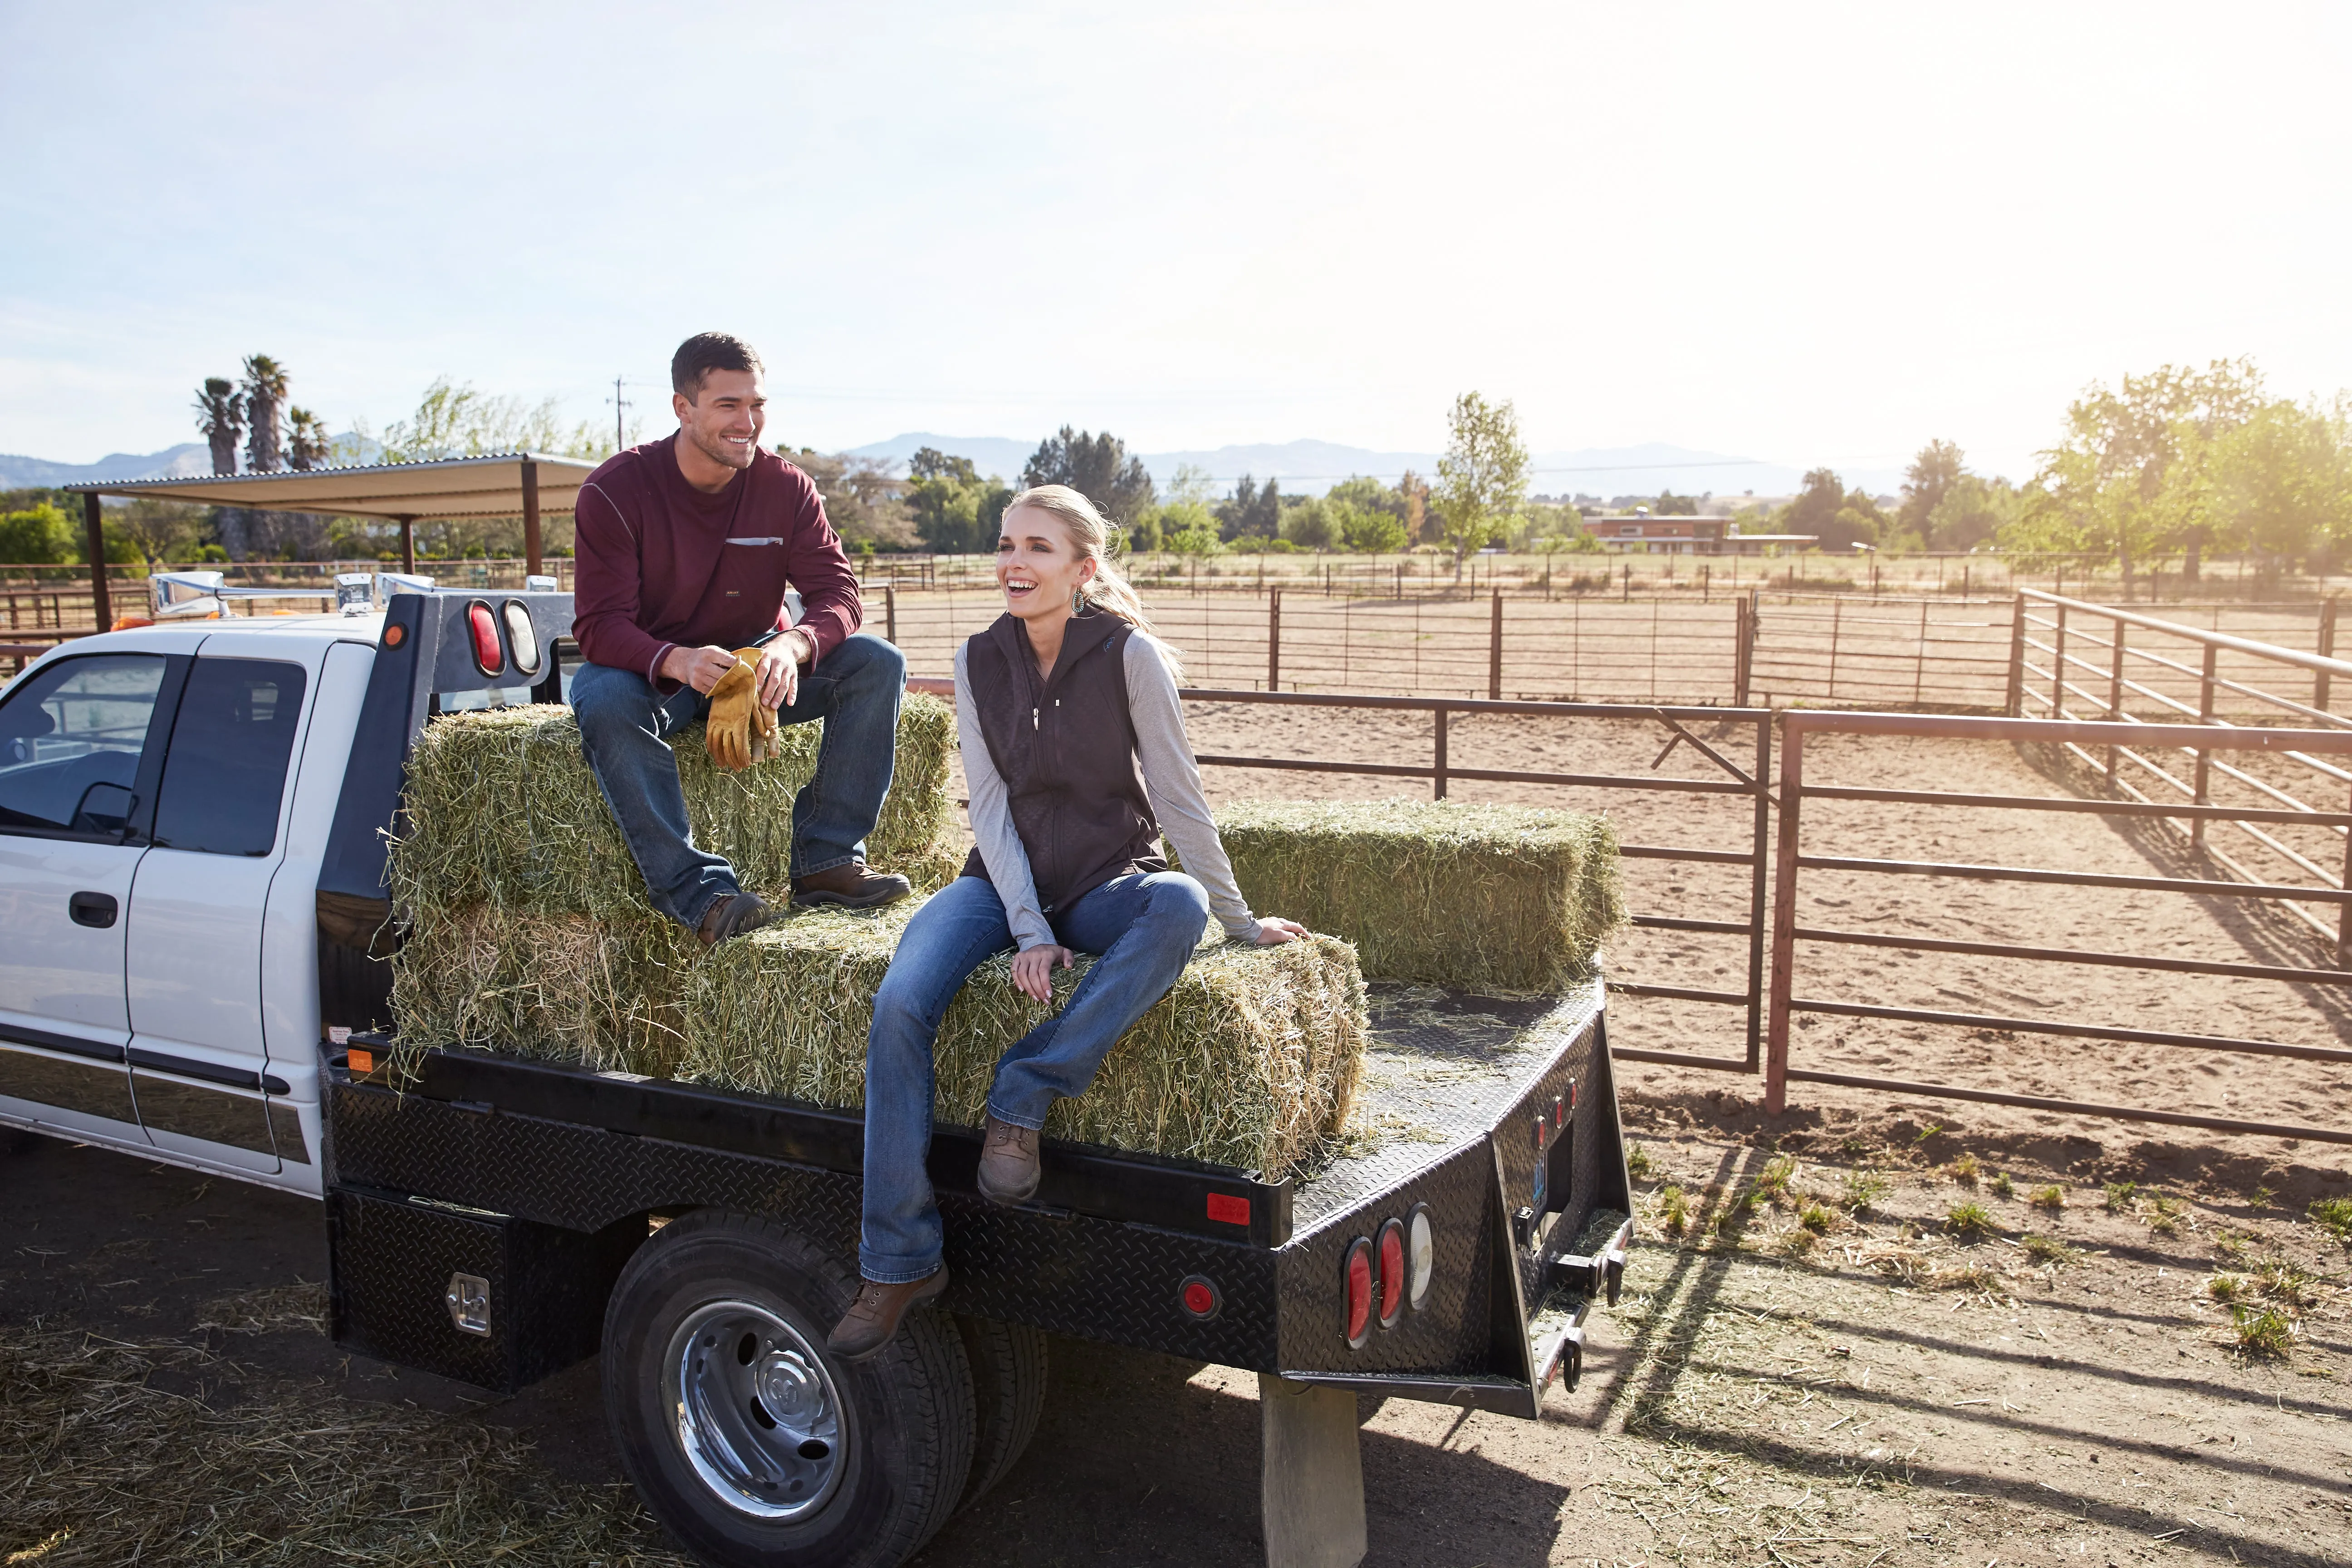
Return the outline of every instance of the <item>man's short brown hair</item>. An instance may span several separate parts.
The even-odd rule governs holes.
[[[674,353],[671,369],[674,391],[695,403],[709,372],[725,369],[763,374],[765,369],[753,348],[732,334],[702,331],[687,339]]]

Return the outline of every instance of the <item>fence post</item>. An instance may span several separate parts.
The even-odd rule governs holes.
[[[1914,710],[1918,710],[1922,704],[1924,689],[1924,660],[1928,622],[1927,600],[1923,597],[1920,602],[1918,639],[1915,655],[1915,679]]]
[[[2213,721],[2218,648],[2209,643],[2204,649],[2200,683],[2200,722],[2209,724]],[[2194,804],[2200,805],[2210,804],[2210,752],[2200,747],[2195,753],[2194,785]],[[2206,820],[2200,816],[2191,824],[2191,843],[2201,847],[2205,839]]]
[[[1448,786],[1448,716],[1446,708],[1440,704],[1433,711],[1434,769],[1433,799],[1442,801],[1446,798]]]
[[[2352,903],[2339,905],[2339,927],[2334,962],[2338,969],[2352,967]],[[2344,887],[2352,888],[2352,837],[2347,837],[2344,868]]]
[[[1490,633],[1488,697],[1490,700],[1499,700],[1501,696],[1503,637],[1503,596],[1497,588],[1492,595]]]
[[[88,557],[91,564],[93,606],[97,631],[104,632],[110,628],[112,621],[110,588],[107,577],[100,496],[94,492],[85,493],[85,518],[87,531]]]
[[[2337,618],[2338,598],[2331,594],[2322,604],[2318,631],[2317,652],[2323,657],[2334,658]],[[2313,707],[2326,711],[2330,698],[2331,687],[2330,672],[2323,670],[2315,673]]]
[[[2112,651],[2109,700],[2106,718],[2110,722],[2120,721],[2122,717],[2121,700],[2128,627],[2118,619],[2114,625],[2114,640]],[[2116,777],[2117,748],[2111,744],[2105,749],[2105,777],[2111,786]]]
[[[2023,682],[2026,616],[2026,603],[2021,591],[2012,597],[2012,621],[2005,705],[2005,714],[2010,717],[2022,717]]]
[[[1267,643],[1268,647],[1267,691],[1279,691],[1280,661],[1280,622],[1281,589],[1277,584],[1269,591]]]
[[[1780,815],[1772,924],[1770,987],[1768,1010],[1765,1070],[1765,1110],[1776,1116],[1785,1110],[1795,931],[1802,731],[1800,723],[1784,721],[1781,741]]]
[[[2067,610],[2063,605],[2056,607],[2053,646],[2053,684],[2051,702],[2051,718],[2062,721],[2065,716],[2063,704],[2063,693]]]
[[[1735,598],[1734,705],[1742,708],[1748,706],[1751,668],[1753,598],[1751,595]]]
[[[886,639],[895,646],[898,642],[896,621],[896,590],[894,582],[885,586],[886,630]]]

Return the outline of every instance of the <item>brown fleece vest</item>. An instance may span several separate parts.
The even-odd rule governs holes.
[[[966,670],[979,722],[992,762],[1006,784],[1013,820],[1027,856],[1043,912],[1055,915],[1102,884],[1130,872],[1167,870],[1159,831],[1139,769],[1125,676],[1126,647],[1134,628],[1117,617],[1091,611],[1070,619],[1054,668],[1041,683],[1025,628],[1009,613],[967,642]],[[961,875],[989,879],[977,847],[969,856]]]

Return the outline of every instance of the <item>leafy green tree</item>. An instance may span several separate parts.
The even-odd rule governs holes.
[[[805,447],[793,451],[779,447],[779,454],[806,472],[823,494],[828,520],[851,552],[907,549],[917,542],[916,531],[904,498],[908,483],[890,473],[891,464],[877,458],[823,453]]]
[[[1205,557],[1219,553],[1223,549],[1217,520],[1203,503],[1194,500],[1173,503],[1161,509],[1160,519],[1160,549],[1186,557]]]
[[[2005,540],[2021,548],[2082,551],[2114,556],[2119,561],[2128,598],[2138,563],[2162,547],[2187,546],[2193,563],[2226,523],[2213,509],[2214,492],[2203,470],[2213,444],[2251,418],[2264,405],[2261,374],[2249,360],[2211,362],[2203,371],[2168,365],[2142,376],[2126,376],[2117,391],[2096,385],[2069,406],[2064,440],[2043,454],[2040,482],[2049,500],[2031,510]]]
[[[910,460],[906,502],[917,535],[927,549],[942,553],[967,552],[984,548],[978,537],[980,504],[986,488],[969,458],[949,456],[929,447],[919,449]]]
[[[1405,526],[1399,517],[1384,510],[1370,510],[1343,501],[1333,505],[1339,514],[1339,524],[1341,542],[1350,552],[1375,554],[1402,552],[1407,542]]]
[[[1359,510],[1384,512],[1403,523],[1407,513],[1406,499],[1402,487],[1383,486],[1377,479],[1362,476],[1352,476],[1330,487],[1325,498],[1330,503],[1350,507]]]
[[[1158,500],[1151,477],[1139,458],[1128,455],[1122,440],[1108,432],[1095,436],[1066,425],[1057,435],[1046,438],[1024,466],[1021,480],[1024,487],[1053,483],[1066,484],[1087,495],[1113,521],[1126,526],[1146,508],[1156,506]]]
[[[1173,504],[1195,503],[1206,506],[1214,499],[1213,479],[1206,468],[1193,464],[1182,464],[1178,467],[1171,479],[1166,495],[1167,501]]]
[[[1270,479],[1262,489],[1256,486],[1253,476],[1245,474],[1238,483],[1234,495],[1214,509],[1223,539],[1227,542],[1253,539],[1269,540],[1278,536],[1281,513],[1281,498],[1276,479]]]
[[[11,564],[47,564],[62,563],[73,557],[75,542],[73,529],[63,511],[46,500],[28,509],[0,514],[0,562]]]
[[[1339,531],[1330,510],[1321,497],[1298,498],[1284,509],[1279,524],[1279,535],[1298,548],[1309,550],[1328,550],[1335,545],[1339,538]]]
[[[1697,497],[1679,496],[1668,489],[1663,490],[1650,504],[1653,514],[1658,516],[1678,516],[1694,517],[1697,515]]]
[[[1475,391],[1460,395],[1449,414],[1449,447],[1439,462],[1439,481],[1432,500],[1459,571],[1463,557],[1486,544],[1518,515],[1525,498],[1529,458],[1518,433],[1515,409],[1509,401],[1491,405]]]
[[[119,535],[131,545],[139,560],[153,563],[184,561],[189,559],[203,531],[208,509],[142,496],[131,501],[117,518],[108,520],[110,535]]]
[[[245,412],[244,400],[229,379],[211,376],[202,384],[195,405],[199,416],[198,427],[207,440],[215,475],[230,475],[236,471],[238,441],[244,431]]]
[[[1932,534],[1930,517],[1966,472],[1963,451],[1953,442],[1935,438],[1919,451],[1908,468],[1896,517],[1901,526],[1927,540]]]
[[[1835,471],[1822,468],[1806,473],[1801,491],[1775,520],[1777,531],[1815,535],[1819,550],[1848,553],[1856,542],[1875,546],[1886,530],[1887,520],[1874,500],[1858,488],[1848,492]]]
[[[2023,515],[2024,498],[2007,479],[1991,480],[1963,471],[1943,488],[1934,507],[1925,514],[1923,537],[1930,548],[1947,551],[1969,551],[1987,542]],[[1906,516],[1911,507],[1907,494],[1902,514]]]
[[[2346,410],[2341,404],[2333,410],[2281,400],[2263,405],[2242,423],[2219,436],[2209,450],[2210,511],[2228,541],[2276,564],[2329,552],[2332,543],[2352,537],[2352,447],[2347,442]]]

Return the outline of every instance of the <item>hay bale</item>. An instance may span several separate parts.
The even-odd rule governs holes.
[[[1614,829],[1605,817],[1558,810],[1444,802],[1248,802],[1220,810],[1218,826],[1241,889],[1254,910],[1286,916],[1354,943],[1365,975],[1474,989],[1545,992],[1584,982],[1598,973],[1601,942],[1625,919]]]
[[[424,927],[402,954],[394,1002],[404,1048],[450,1044],[855,1110],[864,1103],[864,1059],[874,997],[918,898],[875,915],[808,910],[708,952],[671,922],[523,913],[480,906]],[[1366,1045],[1366,1001],[1353,953],[1342,942],[1319,938],[1269,950],[1219,942],[1200,949],[1172,990],[1117,1044],[1086,1096],[1056,1102],[1046,1129],[1055,1138],[1213,1161],[1280,1174],[1339,1131],[1350,1109]],[[937,1044],[939,1122],[978,1126],[996,1062],[1005,1048],[1062,1005],[1094,961],[1056,974],[1053,1008],[1032,1002],[1011,985],[1009,957],[984,963],[949,1007]]]
[[[1339,1131],[1351,1106],[1366,1042],[1366,997],[1353,952],[1341,942],[1324,937],[1269,949],[1219,941],[1198,951],[1172,989],[1118,1041],[1084,1097],[1058,1101],[1047,1117],[1048,1136],[1123,1149],[1201,1159],[1279,1174]],[[911,908],[877,919],[831,911],[808,914],[719,947],[692,971],[676,1076],[694,1082],[845,1108],[863,1106],[865,1050],[873,999]],[[1094,960],[1056,973],[1052,1006],[1033,1002],[1012,986],[1009,956],[982,965],[950,1005],[937,1039],[937,1121],[977,1127],[997,1060],[1004,1049],[1062,1005]]]
[[[426,726],[409,760],[406,786],[407,830],[393,846],[390,882],[399,917],[420,932],[439,918],[486,905],[500,910],[616,918],[650,914],[645,887],[583,755],[578,730],[568,707],[536,705],[445,716]],[[698,725],[680,731],[672,742],[698,842],[727,857],[745,887],[766,893],[783,890],[790,875],[793,799],[814,772],[822,721],[782,729],[781,754],[737,773],[722,773],[709,763]],[[951,805],[945,788],[956,733],[952,708],[936,697],[908,693],[900,714],[893,784],[867,847],[876,868],[902,871],[928,889],[952,877],[959,858],[949,843]]]

